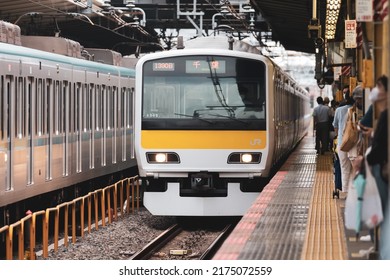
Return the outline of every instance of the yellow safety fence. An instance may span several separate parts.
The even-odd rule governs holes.
[[[99,226],[99,211],[101,216],[101,223],[102,227],[106,227],[106,216],[108,224],[110,224],[119,217],[130,213],[134,213],[135,208],[139,210],[139,185],[138,176],[127,178],[107,187],[93,191],[82,197],[75,198],[72,201],[63,203],[55,207],[40,211],[35,212],[10,225],[3,226],[0,230],[0,236],[5,235],[6,241],[5,245],[6,259],[10,260],[14,259],[13,253],[14,241],[18,246],[18,250],[17,259],[35,259],[36,239],[36,230],[37,224],[42,223],[42,255],[44,258],[48,257],[49,247],[49,229],[54,226],[54,231],[53,240],[55,253],[58,249],[60,224],[64,224],[63,240],[64,238],[64,246],[67,247],[69,234],[68,227],[71,226],[72,244],[76,242],[77,229],[82,230],[79,234],[83,239],[84,235],[85,210],[87,213],[87,230],[90,234],[92,226],[92,217],[94,220],[95,229],[98,230]],[[29,248],[25,251],[25,241],[29,244]],[[25,240],[25,233],[28,233],[28,240]],[[71,212],[71,224],[69,225],[70,210]],[[50,221],[53,221],[54,216],[54,225],[50,225]],[[59,218],[64,217],[62,222]],[[91,208],[94,204],[94,209]]]

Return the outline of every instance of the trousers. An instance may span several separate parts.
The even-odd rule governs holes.
[[[316,124],[316,148],[317,152],[321,152],[323,154],[324,152],[328,150],[329,136],[329,127],[328,122],[321,122]]]
[[[352,165],[350,160],[348,156],[348,153],[340,150],[340,146],[337,147],[338,151],[338,154],[340,162],[341,175],[342,183],[342,189],[343,193],[348,191],[348,187],[352,181],[353,179],[352,169]]]

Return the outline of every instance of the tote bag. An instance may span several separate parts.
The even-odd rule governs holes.
[[[364,192],[360,200],[356,186],[357,182],[355,181],[360,178],[357,176],[353,182],[350,182],[345,206],[345,225],[347,229],[355,230],[358,234],[360,228],[357,223],[362,222],[367,228],[373,228],[378,225],[383,221],[383,216],[382,205],[378,189],[375,178],[372,174],[371,168],[365,159],[361,164],[365,164],[364,180],[365,178],[364,187]],[[366,152],[365,157],[370,152],[371,148],[370,146]],[[359,175],[363,175],[360,172]]]
[[[365,159],[364,163],[366,166],[366,184],[363,199],[362,216],[362,220],[368,228],[373,228],[378,225],[383,221],[383,213],[381,200],[380,195],[377,184],[375,178],[372,173],[371,168]],[[367,151],[366,155],[371,151],[371,146]]]
[[[357,144],[358,140],[358,132],[356,118],[355,108],[353,107],[352,107],[348,109],[348,114],[346,123],[344,128],[342,142],[340,146],[341,151],[347,152],[349,151]]]

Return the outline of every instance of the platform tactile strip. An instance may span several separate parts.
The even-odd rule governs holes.
[[[213,259],[259,259],[276,260],[309,259],[347,259],[344,231],[336,201],[332,197],[333,186],[332,158],[330,153],[317,157],[314,148],[314,142],[312,137],[306,137],[299,146],[290,156],[286,162],[260,195]]]

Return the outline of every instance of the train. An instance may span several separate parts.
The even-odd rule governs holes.
[[[3,26],[0,43],[0,175],[0,218],[6,225],[9,221],[8,207],[18,202],[47,193],[65,188],[90,179],[135,167],[136,163],[134,149],[133,109],[134,105],[135,70],[120,65],[120,54],[107,50],[101,51],[83,49],[79,43],[65,38],[36,36],[21,36],[19,27],[5,22],[0,22]],[[23,216],[26,209],[21,209],[12,216]]]
[[[228,36],[210,36],[189,40],[172,50],[146,55],[139,60],[136,67],[135,120],[135,150],[139,173],[143,188],[143,204],[153,215],[170,216],[242,216],[254,201],[269,180],[275,167],[287,156],[307,133],[311,117],[310,104],[308,94],[289,74],[284,71],[270,58],[261,54],[258,48]]]

